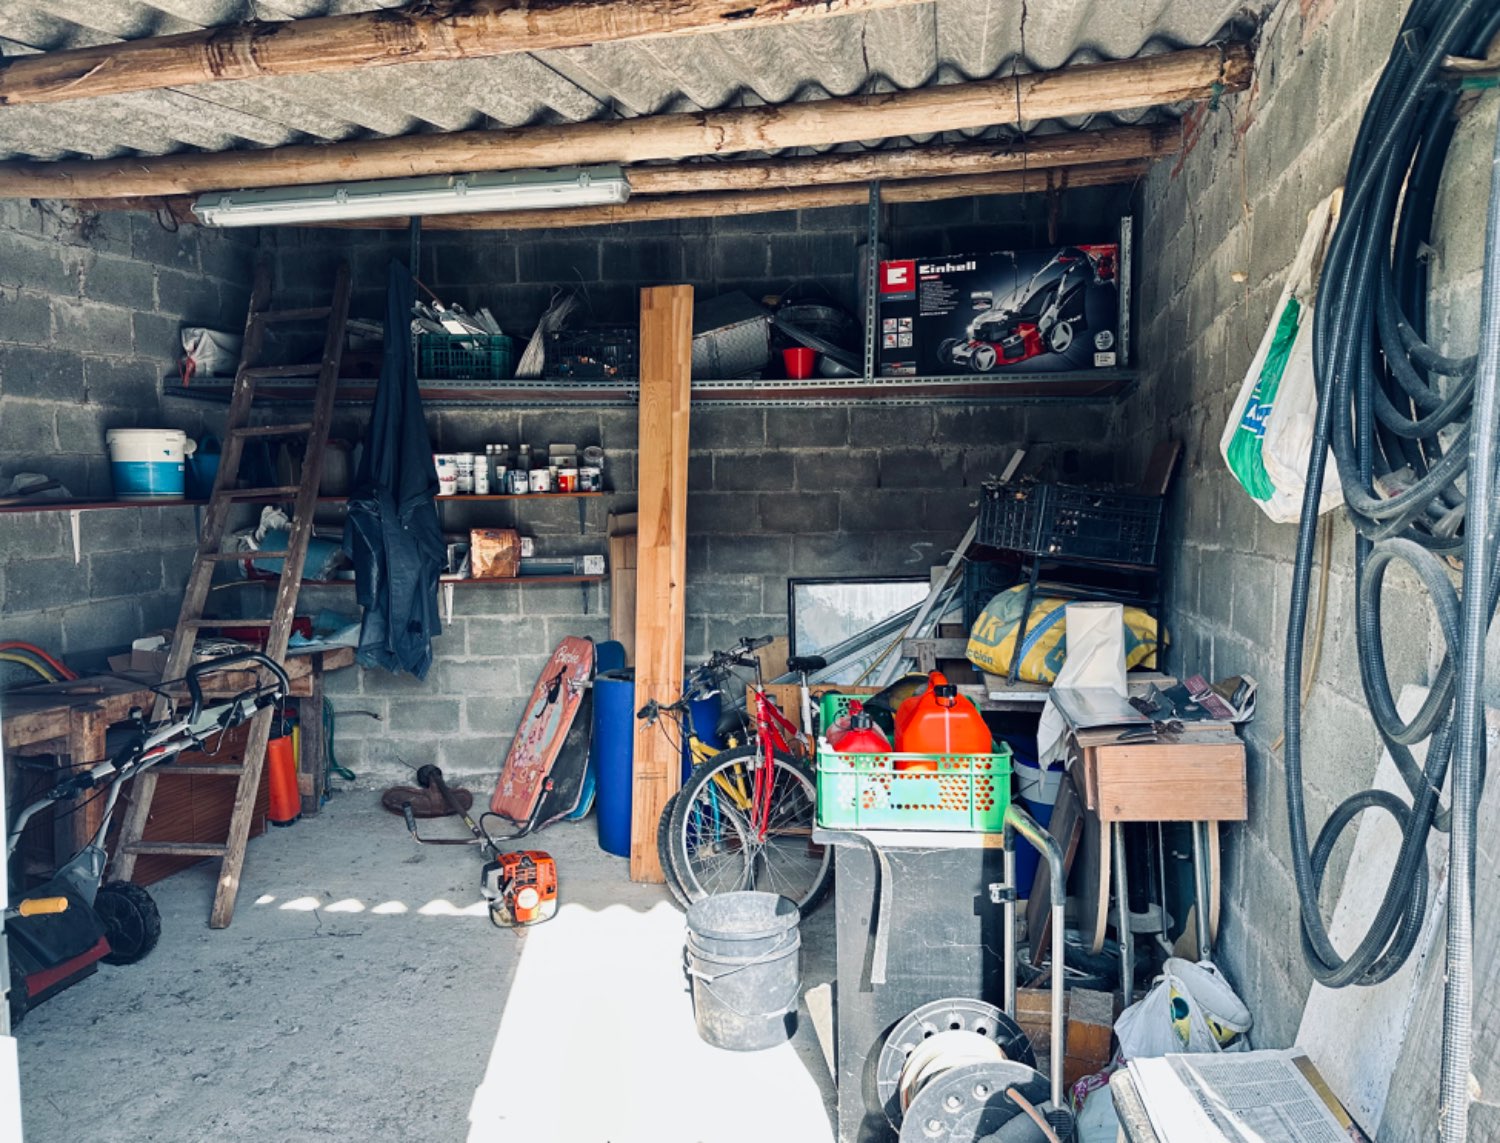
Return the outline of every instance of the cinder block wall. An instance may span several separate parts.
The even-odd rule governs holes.
[[[784,632],[788,576],[918,574],[945,559],[971,520],[980,482],[1003,465],[1013,447],[1030,441],[1034,463],[1109,477],[1114,469],[1109,407],[718,408],[697,404],[691,413],[686,654],[693,659],[746,635]],[[563,231],[431,233],[422,238],[422,280],[448,301],[489,306],[503,326],[526,338],[557,284],[574,284],[587,295],[587,320],[634,323],[642,286],[686,281],[702,299],[736,288],[756,297],[799,283],[855,307],[858,245],[865,238],[863,207]],[[337,720],[338,754],[357,770],[385,775],[432,759],[455,771],[494,774],[542,663],[559,638],[570,633],[606,637],[608,587],[527,586],[456,588],[454,623],[436,643],[437,660],[426,682],[355,670],[331,678],[339,709],[374,711],[381,721],[350,714]],[[580,536],[575,502],[443,506],[445,527],[456,532],[484,522],[538,536],[538,554],[603,552],[606,511],[634,509],[638,444],[635,408],[514,410],[444,409],[427,413],[434,447],[469,450],[490,441],[599,443],[606,450],[609,500],[587,502],[585,535]],[[891,207],[888,246],[893,254],[985,251],[1047,243],[1047,202],[1040,194],[1021,199],[979,199]],[[264,232],[289,304],[312,304],[325,290],[339,258],[349,257],[358,283],[355,312],[380,317],[388,260],[409,256],[406,233],[302,230]],[[1129,189],[1063,198],[1058,235],[1062,241],[1111,240],[1129,203]],[[308,604],[353,608],[349,590],[308,590]],[[363,431],[363,413],[343,412],[338,431],[354,439]]]
[[[1255,1015],[1257,1042],[1279,1047],[1293,1042],[1311,979],[1300,952],[1281,754],[1270,749],[1283,727],[1282,663],[1296,526],[1271,523],[1231,479],[1217,448],[1237,390],[1268,322],[1312,207],[1342,182],[1361,113],[1398,29],[1404,4],[1325,2],[1281,5],[1268,20],[1252,91],[1228,99],[1190,134],[1191,151],[1180,161],[1157,164],[1144,186],[1140,251],[1141,391],[1118,410],[1123,463],[1137,465],[1167,430],[1186,443],[1185,461],[1170,507],[1170,610],[1175,631],[1169,666],[1214,678],[1249,672],[1261,682],[1259,713],[1249,728],[1250,821],[1226,828],[1224,906],[1218,956]],[[1315,832],[1338,802],[1371,782],[1381,751],[1363,703],[1355,646],[1352,531],[1339,513],[1333,516],[1334,558],[1322,662],[1305,718],[1304,764],[1308,781],[1308,819]],[[1497,99],[1488,94],[1462,123],[1448,167],[1435,252],[1431,325],[1447,353],[1470,354],[1477,344],[1477,299],[1488,173]],[[1383,625],[1393,687],[1430,681],[1439,653],[1425,595],[1408,575],[1387,579]],[[1336,901],[1348,846],[1332,866],[1324,901]]]
[[[247,302],[253,233],[165,229],[148,213],[79,213],[68,204],[0,201],[0,488],[17,472],[39,472],[60,479],[74,495],[107,498],[112,496],[104,434],[111,427],[182,427],[194,435],[223,416],[210,406],[161,400],[161,378],[175,368],[181,325],[194,323],[241,330]],[[148,509],[85,512],[81,521],[81,558],[75,561],[66,513],[0,514],[0,638],[37,642],[82,668],[101,666],[106,653],[175,618],[195,536],[192,509]],[[35,680],[24,668],[0,663],[0,684]]]

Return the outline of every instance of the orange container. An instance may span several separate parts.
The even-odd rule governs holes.
[[[992,748],[992,737],[982,715],[970,700],[958,694],[957,687],[946,682],[929,687],[914,708],[904,727],[898,727],[897,752],[929,755],[988,754]],[[937,770],[937,762],[908,762],[903,766],[899,760],[895,768]]]
[[[300,797],[293,737],[289,734],[270,739],[267,746],[265,779],[269,788],[269,805],[268,820],[275,826],[289,826],[295,823],[301,816]]]
[[[946,676],[935,670],[929,673],[926,688],[913,694],[900,704],[894,717],[894,725],[896,740],[898,744],[903,740],[905,728],[924,697],[930,695],[935,687],[949,685]]]

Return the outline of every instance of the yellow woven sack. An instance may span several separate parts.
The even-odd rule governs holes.
[[[976,620],[965,652],[968,659],[981,670],[1004,677],[1009,673],[1025,588],[1018,585],[996,595]],[[1066,633],[1065,606],[1068,600],[1038,595],[1033,599],[1018,677],[1023,681],[1052,684],[1066,657]],[[1138,607],[1124,607],[1126,668],[1155,667],[1158,644],[1157,620]]]

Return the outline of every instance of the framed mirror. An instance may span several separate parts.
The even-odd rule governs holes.
[[[853,683],[876,660],[904,626],[896,617],[922,604],[929,592],[929,579],[925,576],[891,576],[883,577],[817,577],[788,579],[788,629],[791,656],[822,655],[832,664],[847,657],[847,669],[839,671],[827,681]],[[877,632],[863,649],[857,645],[866,632]],[[876,629],[891,627],[891,632],[883,634]]]

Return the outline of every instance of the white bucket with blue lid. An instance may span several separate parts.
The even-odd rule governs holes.
[[[112,478],[116,497],[123,500],[180,499],[184,497],[185,481],[185,459],[195,451],[197,443],[188,439],[184,431],[176,429],[111,429],[105,434],[110,453]]]

